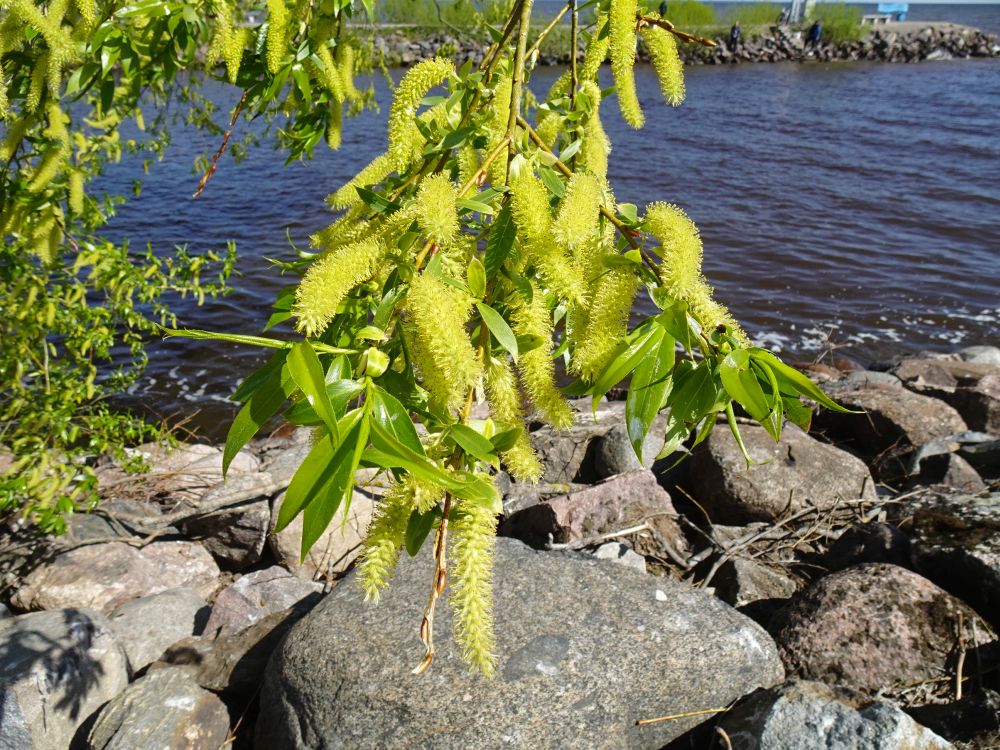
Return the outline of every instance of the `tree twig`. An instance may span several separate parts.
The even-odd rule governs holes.
[[[220,159],[226,150],[230,138],[238,118],[244,107],[248,98],[249,90],[244,90],[239,101],[234,109],[228,128],[225,133],[221,144],[213,155],[208,169],[201,179],[197,189],[191,198],[197,199],[202,193],[208,182],[215,173]]]

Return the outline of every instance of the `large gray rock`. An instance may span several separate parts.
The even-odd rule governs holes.
[[[809,506],[827,509],[844,500],[876,499],[874,482],[865,464],[847,452],[814,439],[794,425],[787,424],[778,443],[759,425],[740,425],[740,432],[753,463],[749,468],[731,432],[722,426],[714,430],[707,440],[696,448],[691,458],[690,475],[693,496],[707,511],[714,523],[739,524],[755,520],[775,520]]]
[[[742,700],[722,718],[719,724],[730,740],[733,750],[802,750],[822,748],[826,750],[947,750],[951,745],[891,704],[879,702],[862,705],[857,696],[821,683],[797,680],[792,680],[780,686],[758,691]]]
[[[112,542],[81,547],[56,555],[51,561],[45,562],[31,572],[12,597],[12,601],[22,609],[53,609],[65,607],[88,607],[108,613],[127,601],[174,588],[191,588],[204,598],[209,599],[218,586],[219,569],[211,555],[199,544],[183,541],[163,541],[138,548],[122,542]]]
[[[66,750],[80,726],[105,703],[124,689],[128,683],[128,668],[126,654],[116,640],[106,618],[95,610],[65,609],[24,615],[0,621],[0,750]]]
[[[956,409],[971,429],[1000,434],[1000,366],[982,361],[963,361],[911,359],[900,362],[894,370],[907,387],[917,392],[942,400]]]
[[[228,587],[220,592],[213,606],[205,630],[210,636],[223,635],[233,635],[246,629],[267,615],[298,606],[308,610],[318,601],[323,589],[323,584],[303,580],[278,565],[267,569],[253,572],[243,576]]]
[[[863,413],[848,414],[819,409],[814,418],[813,427],[831,438],[864,455],[875,459],[874,470],[877,478],[890,481],[906,476],[910,456],[918,448],[934,438],[960,433],[968,429],[966,423],[955,409],[943,402],[929,396],[919,394],[905,388],[882,385],[865,385],[858,387],[839,387],[833,383],[828,389],[830,396],[846,407]]]
[[[88,735],[88,750],[135,750],[142,748],[161,750],[218,750],[224,746],[228,737],[230,722],[227,708],[217,696],[199,687],[185,671],[176,668],[155,671],[135,682],[102,709]]]
[[[985,364],[1000,368],[1000,348],[995,346],[983,345],[965,347],[957,353],[965,361],[980,364]]]
[[[189,588],[177,588],[127,602],[116,609],[109,616],[110,627],[126,651],[132,672],[137,672],[156,660],[167,647],[180,640],[201,633],[210,611],[204,598]]]
[[[346,572],[360,553],[364,538],[374,513],[375,493],[357,488],[353,493],[346,523],[342,523],[342,516],[339,512],[310,550],[305,559],[301,559],[301,549],[303,526],[303,515],[299,514],[280,532],[274,533],[273,524],[276,520],[285,496],[283,492],[276,498],[273,509],[271,535],[268,543],[277,561],[297,576],[307,579],[332,579]]]
[[[367,605],[352,575],[291,630],[270,663],[262,694],[256,747],[425,748],[565,747],[610,748],[658,748],[700,721],[696,718],[636,727],[637,719],[725,704],[759,686],[773,685],[783,678],[772,641],[759,627],[713,597],[670,580],[653,578],[611,563],[535,552],[514,540],[497,539],[494,606],[499,664],[493,681],[469,672],[451,635],[451,614],[444,600],[436,611],[437,655],[430,669],[418,678],[409,673],[424,655],[417,633],[432,573],[429,544],[417,558],[403,560],[380,606]]]
[[[630,534],[629,539],[638,553],[677,557],[687,552],[687,544],[676,520],[677,515],[669,495],[658,483],[654,474],[647,469],[611,477],[598,484],[538,503],[512,515],[501,524],[499,533],[504,536],[515,537],[537,548],[544,548],[551,542],[561,544],[583,543],[606,534],[622,531],[644,524],[648,528],[638,533]]]
[[[915,498],[900,510],[906,514],[911,534],[911,558],[913,566],[923,575],[952,594],[967,602],[996,627],[1000,627],[1000,492],[995,492],[982,496],[931,493]]]
[[[657,417],[643,446],[642,462],[637,456],[629,438],[625,423],[616,424],[604,435],[595,441],[594,471],[597,478],[605,478],[628,472],[651,468],[662,447],[665,427],[665,418]]]
[[[227,490],[235,490],[240,484],[249,489],[259,480],[265,494],[262,499],[234,508],[196,518],[182,525],[186,537],[199,540],[221,566],[229,570],[242,570],[258,562],[266,545],[271,521],[271,509],[267,491],[271,485],[270,475],[261,473],[235,477],[227,482]]]
[[[747,559],[736,558],[722,564],[711,583],[720,599],[735,607],[740,608],[753,603],[765,600],[778,600],[787,599],[793,595],[798,588],[794,580],[783,574],[768,567]]]
[[[972,624],[975,613],[966,605],[917,574],[897,566],[875,563],[856,566],[824,577],[802,592],[776,615],[770,626],[789,674],[868,691],[906,685],[943,675],[955,641],[959,616],[963,618],[966,641],[972,643]],[[979,643],[994,641],[985,628],[979,627]]]

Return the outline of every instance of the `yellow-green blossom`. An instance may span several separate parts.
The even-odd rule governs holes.
[[[649,52],[652,65],[657,75],[664,99],[673,106],[678,106],[683,102],[685,95],[685,87],[683,69],[683,65],[679,56],[676,39],[673,34],[657,26],[647,25],[639,32]]]
[[[323,256],[310,267],[297,288],[293,312],[298,319],[298,328],[308,336],[321,334],[336,314],[339,305],[352,289],[372,276],[383,253],[382,245],[373,239],[369,238],[345,246]]]
[[[414,137],[419,137],[419,131],[414,135],[416,128],[414,122],[417,106],[430,89],[444,81],[454,70],[453,63],[443,58],[433,58],[418,63],[405,74],[396,89],[388,120],[388,153],[394,168],[401,171],[408,166],[412,158]]]
[[[492,609],[492,573],[496,526],[496,518],[492,511],[474,503],[462,502],[452,512],[450,554],[453,566],[450,584],[450,601],[454,614],[454,630],[456,638],[463,647],[463,656],[470,666],[489,676],[493,674],[496,662],[494,624]]]
[[[576,173],[568,181],[565,194],[561,201],[554,229],[555,239],[564,247],[573,253],[596,236],[599,226],[599,214],[601,198],[601,184],[595,175],[584,173]]]
[[[376,157],[343,186],[327,198],[327,202],[333,209],[347,209],[363,203],[356,189],[358,187],[366,187],[382,181],[392,170],[391,160],[387,154],[383,153]]]
[[[517,366],[521,381],[532,402],[545,421],[557,428],[568,428],[574,421],[572,410],[556,386],[553,361],[551,357],[552,319],[542,291],[535,286],[531,303],[521,301],[513,307],[512,328],[517,335],[538,339],[542,342],[540,346],[520,354]]]
[[[636,16],[637,4],[636,0],[612,0],[609,18],[610,30],[609,36],[611,68],[616,87],[620,110],[623,118],[627,124],[635,128],[641,128],[644,123],[644,118],[636,92],[634,73],[636,46]]]
[[[268,70],[271,74],[276,74],[286,54],[288,41],[287,37],[288,11],[285,4],[285,0],[267,0],[266,4],[269,15],[269,23],[266,40],[266,59]]]
[[[608,363],[609,358],[624,337],[631,308],[638,286],[638,280],[635,273],[627,269],[617,268],[608,271],[597,279],[586,316],[586,323],[579,330],[573,325],[573,336],[575,347],[572,353],[572,371],[591,381],[601,374]]]
[[[446,245],[452,242],[459,230],[459,223],[456,205],[457,194],[453,184],[446,174],[438,173],[425,178],[422,182],[416,197],[418,208],[418,223],[423,231],[431,241],[439,245]]]
[[[514,477],[521,481],[537,482],[542,477],[543,467],[530,441],[523,419],[520,394],[514,374],[507,360],[490,358],[485,370],[484,383],[489,403],[490,412],[493,419],[512,427],[521,427],[522,431],[514,446],[502,454],[503,463]]]
[[[405,533],[414,505],[414,484],[407,479],[393,484],[385,495],[376,501],[374,515],[366,534],[358,565],[358,579],[365,593],[365,599],[377,602],[381,592],[389,583],[404,545]]]

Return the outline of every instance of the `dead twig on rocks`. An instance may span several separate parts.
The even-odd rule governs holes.
[[[680,713],[647,719],[636,720],[634,725],[639,726],[662,722],[707,715],[726,712],[731,707],[723,707],[721,708],[712,708]]]

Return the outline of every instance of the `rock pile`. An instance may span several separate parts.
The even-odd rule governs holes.
[[[505,504],[496,550],[495,599],[499,662],[494,681],[469,674],[449,636],[449,608],[438,608],[438,655],[430,671],[418,678],[407,674],[423,653],[416,631],[431,570],[427,551],[404,561],[381,605],[364,604],[351,567],[384,481],[369,474],[357,489],[348,523],[328,530],[313,556],[300,561],[296,528],[271,533],[283,491],[310,444],[307,431],[251,443],[223,485],[218,447],[187,444],[168,454],[146,445],[152,472],[129,480],[109,461],[98,467],[106,500],[96,512],[72,518],[69,533],[26,557],[13,529],[1,529],[0,562],[6,574],[0,624],[0,748],[218,748],[229,741],[246,748],[701,747],[722,736],[734,748],[828,747],[885,750],[997,747],[1000,739],[1000,644],[994,634],[1000,619],[1000,348],[974,347],[951,355],[921,355],[846,374],[819,366],[810,372],[856,414],[818,413],[809,434],[789,425],[777,444],[748,422],[740,426],[753,463],[749,468],[724,424],[678,465],[676,455],[643,467],[622,438],[623,401],[580,405],[577,425],[562,434],[540,426],[530,434],[547,465],[543,483],[529,487],[498,476]]]
[[[1000,56],[1000,46],[996,37],[974,28],[950,25],[932,25],[915,32],[876,32],[856,42],[822,42],[812,49],[805,46],[803,33],[784,26],[773,26],[768,34],[757,34],[746,37],[735,51],[730,51],[722,38],[716,39],[716,47],[708,48],[693,44],[680,45],[679,49],[683,62],[688,65],[784,62],[794,61],[802,62],[869,61],[897,63]],[[469,60],[477,65],[482,59],[488,47],[484,42],[467,37],[459,37],[447,32],[433,31],[416,37],[411,33],[396,30],[377,34],[373,43],[389,67],[407,66],[439,54],[453,57],[459,65]],[[570,61],[568,53],[548,54],[542,52],[536,63],[543,66],[568,65]],[[648,53],[640,46],[639,59],[648,63]]]

